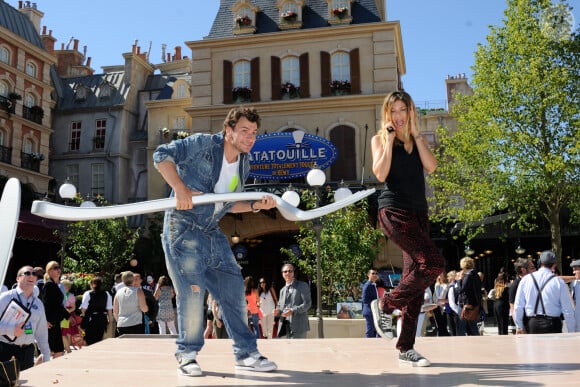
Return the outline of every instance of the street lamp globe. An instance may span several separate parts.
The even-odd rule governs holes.
[[[71,183],[70,182],[68,178],[67,178],[65,182],[59,187],[59,194],[61,198],[66,200],[75,198],[77,191],[75,186]]]
[[[300,198],[299,194],[295,191],[291,190],[287,190],[289,191],[284,192],[282,196],[283,201],[284,200],[294,207],[298,206],[300,202]]]
[[[323,185],[325,183],[326,177],[323,171],[316,166],[314,166],[314,168],[309,171],[306,177],[307,183],[311,186],[315,187],[319,187]]]
[[[336,190],[334,195],[335,201],[339,201],[348,197],[352,195],[352,191],[349,188],[345,187],[341,187]]]

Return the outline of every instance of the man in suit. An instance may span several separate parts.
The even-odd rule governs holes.
[[[283,265],[282,270],[282,275],[285,281],[285,285],[281,290],[277,308],[275,314],[281,316],[278,331],[278,337],[284,336],[287,338],[296,339],[305,338],[309,330],[308,311],[311,306],[311,301],[310,290],[308,284],[295,279],[295,268],[293,264],[288,263]]]

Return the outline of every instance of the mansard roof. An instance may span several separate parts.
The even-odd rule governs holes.
[[[39,34],[34,25],[29,18],[10,5],[1,0],[0,1],[0,25],[15,34],[34,45],[44,50],[44,46]]]
[[[234,33],[233,22],[234,16],[231,9],[236,4],[238,0],[220,0],[220,6],[209,34],[205,39],[214,39],[235,37]],[[261,34],[279,32],[279,11],[276,7],[276,1],[268,0],[251,0],[251,4],[259,7],[259,11],[256,18],[256,30],[255,34]],[[324,0],[310,0],[304,5],[302,13],[302,29],[325,28],[323,27],[332,28],[328,23],[328,3]],[[360,24],[377,22],[381,22],[381,16],[376,5],[376,0],[356,0],[351,3],[352,24]]]
[[[124,81],[125,73],[122,71],[108,73],[75,77],[63,78],[59,80],[60,84],[57,88],[60,92],[59,94],[58,109],[63,110],[85,108],[102,108],[115,106],[124,104],[131,86]],[[108,83],[112,87],[110,96],[106,97],[99,96],[99,89],[104,83]],[[86,98],[78,100],[76,92],[81,87],[87,88]]]

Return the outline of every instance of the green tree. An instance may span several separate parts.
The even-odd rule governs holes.
[[[319,219],[321,223],[320,246],[322,294],[322,305],[332,305],[354,294],[353,290],[358,288],[361,282],[366,279],[366,274],[378,252],[378,241],[383,234],[369,223],[368,210],[368,204],[365,200],[330,214]],[[292,250],[282,248],[281,251],[289,256],[291,261],[306,275],[316,283],[317,279],[316,265],[317,251],[317,244],[315,226],[317,220],[301,223],[297,241],[302,254],[299,258]],[[306,189],[301,196],[302,202],[306,204],[306,208],[312,208],[315,202],[314,193]],[[326,200],[333,200],[333,195],[330,191],[326,191]]]
[[[129,226],[126,218],[110,219],[79,222],[67,224],[65,237],[66,243],[66,249],[64,259],[64,264],[66,272],[75,272],[99,274],[103,277],[105,284],[112,284],[114,275],[120,271],[133,258],[135,244],[139,236],[139,231],[133,231]]]
[[[566,14],[570,9],[564,2],[553,6],[549,0],[508,0],[503,25],[492,27],[485,46],[480,44],[475,54],[472,83],[473,95],[458,95],[452,114],[458,119],[458,132],[449,134],[442,128],[438,131],[441,141],[438,171],[429,179],[435,190],[435,218],[466,222],[467,226],[479,224],[487,216],[500,213],[512,214],[513,225],[524,231],[536,227],[538,218],[543,217],[549,222],[552,248],[558,257],[560,271],[562,254],[561,231],[561,213],[565,208],[573,212],[572,220],[577,222],[580,209],[580,43],[578,31],[573,32]],[[482,230],[480,226],[463,228],[469,239]]]

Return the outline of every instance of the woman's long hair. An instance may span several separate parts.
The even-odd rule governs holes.
[[[254,282],[253,277],[249,276],[248,276],[244,278],[245,288],[245,294],[248,295],[252,294],[252,292],[255,288],[254,287]]]
[[[396,101],[402,101],[406,105],[408,114],[407,121],[405,125],[403,136],[406,142],[410,138],[410,134],[409,123],[410,119],[411,109],[414,105],[414,103],[410,95],[404,91],[395,91],[390,93],[385,97],[382,108],[381,127],[378,132],[380,136],[382,144],[386,144],[386,141],[388,132],[386,126],[386,122],[392,121],[391,112],[393,105]]]
[[[494,287],[495,291],[495,298],[497,299],[501,298],[503,293],[507,287],[508,281],[507,273],[504,272],[500,272],[497,277],[495,281]]]

